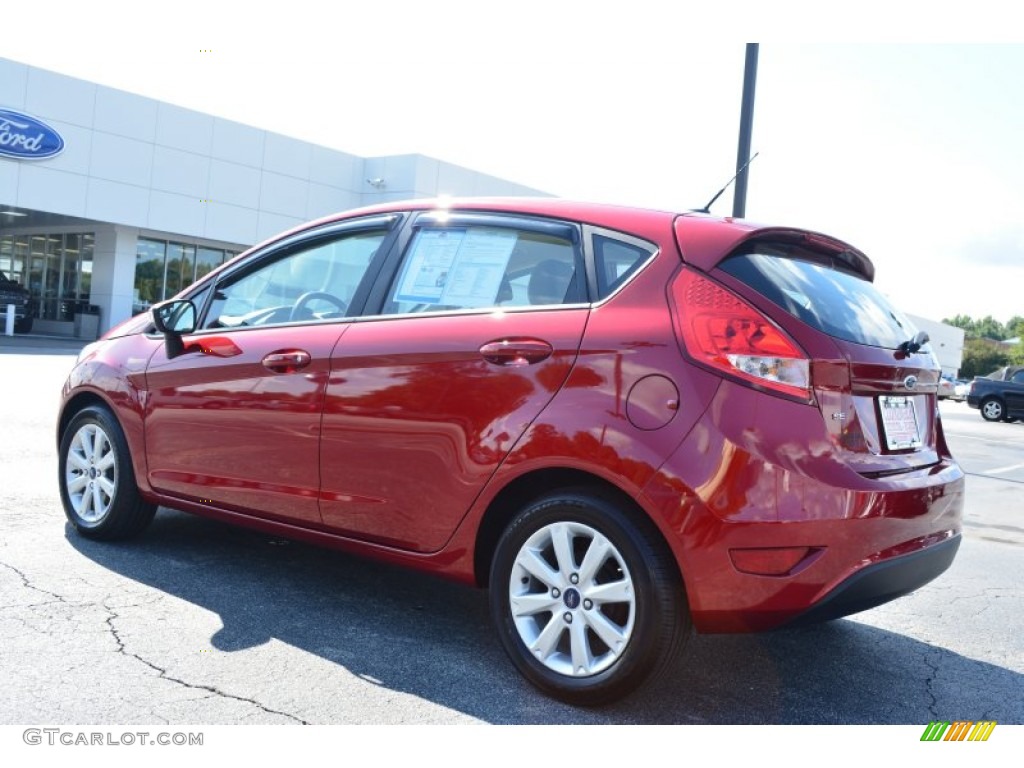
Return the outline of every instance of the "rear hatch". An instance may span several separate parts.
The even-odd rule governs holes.
[[[918,347],[913,341],[919,330],[872,285],[873,265],[862,253],[839,241],[819,235],[795,231],[771,230],[752,236],[717,264],[711,274],[759,309],[792,337],[808,356],[813,397],[839,456],[857,471],[869,476],[884,476],[938,464],[940,442],[936,393],[941,370],[927,343]]]

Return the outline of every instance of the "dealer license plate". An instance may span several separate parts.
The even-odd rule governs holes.
[[[884,436],[888,450],[902,450],[922,447],[922,442],[913,399],[903,396],[881,396],[879,400]]]

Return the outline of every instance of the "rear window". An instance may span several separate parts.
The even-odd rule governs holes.
[[[915,326],[863,277],[836,267],[770,252],[738,253],[719,264],[719,269],[733,276],[760,293],[794,317],[831,336],[860,344],[894,349],[917,334]]]

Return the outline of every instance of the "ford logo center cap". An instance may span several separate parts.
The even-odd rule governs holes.
[[[63,151],[65,144],[63,139],[58,132],[43,121],[20,112],[0,108],[0,155],[18,159],[42,159],[54,157]]]

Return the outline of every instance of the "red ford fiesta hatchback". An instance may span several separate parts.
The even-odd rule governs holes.
[[[596,704],[625,695],[673,658],[689,632],[745,632],[832,618],[869,608],[918,588],[948,568],[959,545],[964,476],[947,449],[937,409],[938,366],[917,330],[872,286],[873,266],[863,253],[829,236],[700,215],[526,199],[404,203],[364,209],[314,222],[251,249],[152,312],[126,322],[83,351],[65,386],[58,428],[60,493],[68,518],[83,535],[103,540],[140,534],[159,504],[380,558],[489,588],[498,635],[517,669],[544,692],[573,703]]]

